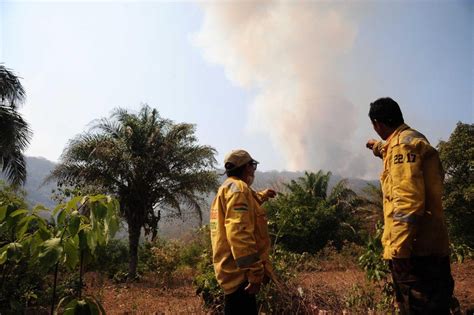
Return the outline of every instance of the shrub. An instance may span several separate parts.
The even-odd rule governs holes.
[[[5,198],[3,191],[0,200],[0,267],[2,271],[2,279],[0,285],[0,313],[21,313],[26,312],[30,304],[30,300],[44,301],[44,284],[50,280],[50,272],[53,278],[52,285],[51,311],[53,313],[57,294],[65,295],[59,305],[64,305],[67,300],[66,310],[76,311],[83,306],[96,309],[100,308],[99,304],[81,294],[83,285],[82,277],[85,265],[93,260],[96,246],[102,244],[106,244],[118,228],[118,201],[103,195],[74,197],[66,203],[57,206],[53,212],[53,222],[47,222],[38,212],[46,210],[43,206],[38,206],[31,210],[23,208],[24,204],[13,198]],[[60,282],[59,272],[66,270],[72,275],[76,275],[77,268],[79,277],[73,281]]]
[[[97,271],[106,273],[109,278],[114,278],[118,274],[123,273],[127,273],[128,269],[128,243],[124,240],[117,240],[113,239],[108,244],[97,246],[96,251],[96,255],[97,259],[89,266],[89,270],[93,271]]]
[[[269,229],[277,244],[281,244],[285,249],[301,253],[306,252],[314,253],[323,248],[331,241],[336,248],[341,248],[345,241],[358,241],[359,237],[357,233],[359,223],[354,213],[362,201],[353,191],[348,188],[344,180],[340,181],[328,194],[328,183],[331,176],[331,172],[324,174],[321,170],[317,174],[305,172],[305,176],[292,181],[286,186],[288,193],[281,194],[275,199],[265,204],[269,220]]]

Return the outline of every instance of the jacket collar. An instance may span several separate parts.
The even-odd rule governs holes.
[[[394,131],[387,139],[385,142],[384,148],[385,147],[389,145],[389,144],[393,142],[393,144],[399,144],[399,136],[401,132],[405,130],[410,128],[407,124],[403,124],[398,127]]]

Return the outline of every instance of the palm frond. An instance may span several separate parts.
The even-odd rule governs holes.
[[[11,70],[7,69],[4,65],[0,64],[0,93],[1,105],[8,106],[14,109],[24,101],[25,97],[25,92],[23,87],[19,79]]]
[[[9,106],[0,105],[0,167],[3,171],[7,172],[7,176],[10,181],[15,184],[23,184],[26,179],[26,167],[23,153],[28,145],[31,138],[31,132],[28,125],[17,111],[13,108]]]

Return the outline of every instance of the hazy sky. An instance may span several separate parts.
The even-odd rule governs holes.
[[[136,111],[143,102],[157,108],[164,118],[196,124],[199,141],[217,148],[220,167],[226,152],[234,148],[246,148],[260,163],[262,170],[330,170],[341,175],[374,178],[382,165],[364,147],[366,140],[376,136],[367,117],[368,104],[379,97],[391,96],[400,104],[407,123],[425,134],[433,144],[448,137],[457,122],[474,123],[474,1],[353,1],[349,2],[243,1],[206,3],[146,1],[64,2],[0,1],[0,62],[20,75],[28,96],[21,111],[33,130],[34,137],[26,154],[57,161],[68,140],[87,129],[91,120],[108,116],[113,108],[121,107]]]

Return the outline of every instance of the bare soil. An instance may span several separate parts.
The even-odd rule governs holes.
[[[99,298],[108,314],[206,314],[200,299],[195,293],[192,283],[192,271],[186,271],[165,282],[157,280],[151,275],[144,276],[139,282],[119,284],[115,284],[110,280],[96,274],[88,274],[86,279],[88,286],[87,291]],[[344,297],[355,284],[362,284],[366,281],[362,270],[354,268],[344,270],[336,269],[301,273],[298,278],[302,288],[311,288],[317,284],[317,288],[325,288],[335,296]],[[474,260],[468,260],[461,264],[453,264],[452,269],[455,282],[455,295],[459,300],[464,314],[470,309],[474,310]],[[327,306],[331,305],[328,300]]]

